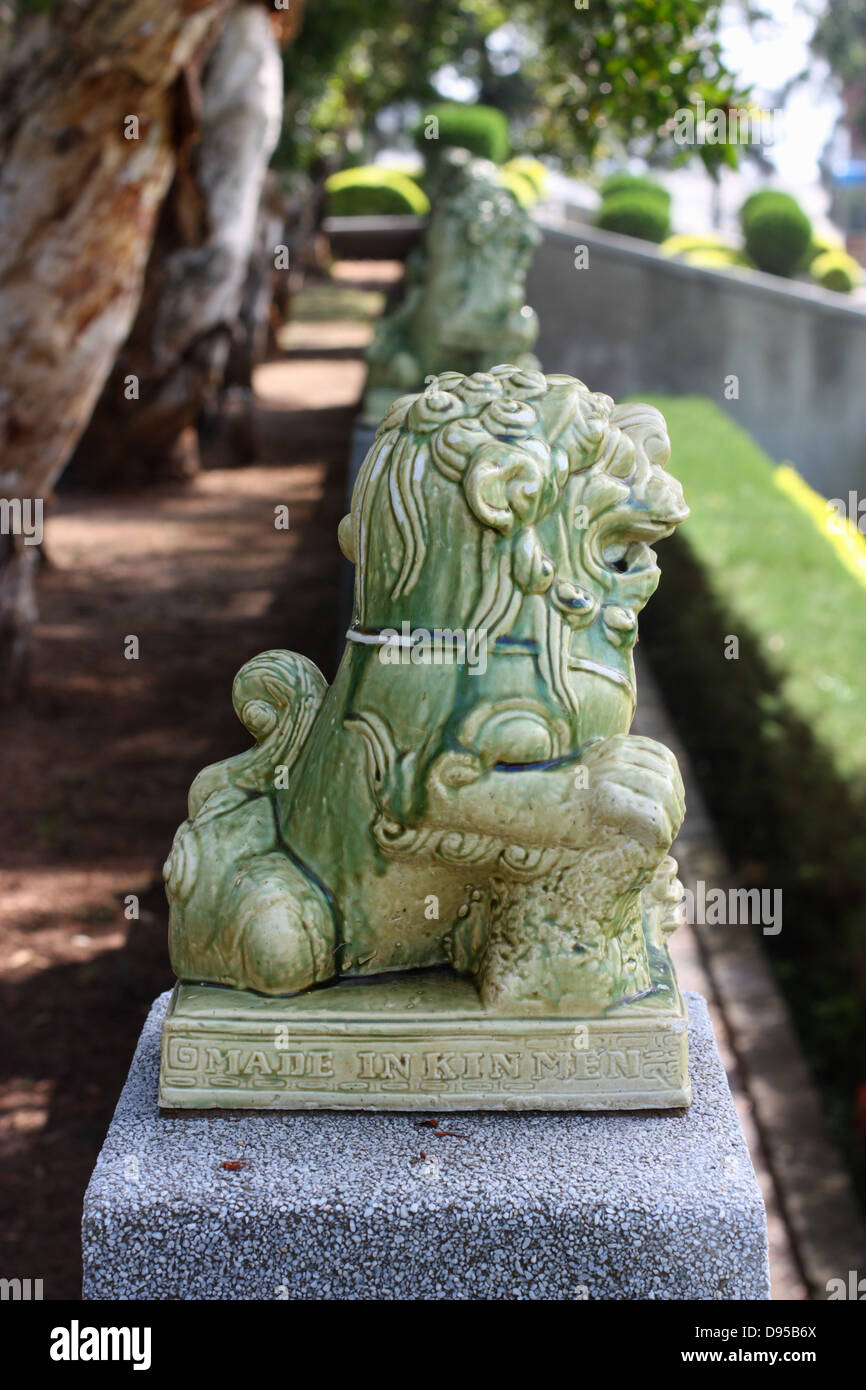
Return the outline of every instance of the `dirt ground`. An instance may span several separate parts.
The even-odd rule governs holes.
[[[4,1173],[0,1203],[0,1277],[42,1278],[47,1299],[80,1298],[80,1218],[82,1197],[122,1085],[143,1019],[154,995],[173,984],[166,951],[167,914],[160,869],[185,810],[188,785],[201,766],[239,751],[250,742],[231,711],[232,676],[248,657],[273,646],[306,652],[331,678],[339,649],[335,618],[341,578],[335,530],[344,510],[348,439],[362,383],[367,298],[360,305],[350,302],[342,351],[316,339],[315,311],[293,323],[287,355],[258,372],[254,465],[207,470],[190,483],[112,497],[61,491],[45,530],[49,563],[42,572],[30,698],[0,720],[5,790],[0,816],[0,985],[4,1036],[0,1077],[0,1158]],[[275,527],[275,507],[289,507],[289,530]]]

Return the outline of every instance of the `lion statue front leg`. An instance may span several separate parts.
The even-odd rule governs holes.
[[[535,1009],[599,1012],[616,1001],[650,988],[642,894],[665,862],[684,815],[684,794],[677,762],[666,747],[642,736],[618,734],[591,743],[581,758],[553,767],[505,772],[494,769],[483,772],[470,754],[445,754],[431,778],[430,818],[435,825],[472,828],[503,839],[503,848],[491,879],[486,940],[479,953],[477,933],[465,948],[460,942],[467,929],[458,924],[455,960],[476,976],[483,1001],[499,1011]]]
[[[659,879],[670,885],[672,860],[667,855],[684,816],[683,789],[678,767],[666,747],[639,736],[618,735],[591,746],[581,764],[587,773],[585,808],[591,831],[588,845],[565,853],[553,871],[528,883],[500,880],[492,910],[488,945],[477,977],[483,1001],[499,1011],[561,1011],[587,1017],[652,991],[648,945],[662,914],[656,904]]]

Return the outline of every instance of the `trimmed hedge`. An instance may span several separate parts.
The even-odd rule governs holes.
[[[771,189],[750,194],[740,209],[740,220],[743,231],[746,252],[757,267],[763,271],[785,277],[790,277],[807,264],[812,243],[812,227],[809,219],[797,201],[789,195]]]
[[[661,247],[662,253],[673,258],[698,250],[735,250],[723,238],[710,234],[676,234],[667,238]]]
[[[667,205],[651,193],[621,191],[603,200],[596,219],[596,224],[603,229],[657,243],[663,242],[670,233],[670,215]]]
[[[813,233],[812,241],[809,252],[809,262],[810,266],[818,256],[830,252],[845,252],[845,246],[840,238],[821,233]]]
[[[534,188],[537,200],[545,197],[549,184],[549,174],[545,165],[540,161],[529,156],[515,156],[508,160],[503,167],[505,171],[510,171],[519,175],[530,182]]]
[[[679,234],[666,238],[660,249],[665,256],[690,264],[715,268],[743,268],[752,265],[743,251],[715,235]]]
[[[510,192],[521,207],[528,209],[534,206],[538,200],[538,194],[533,183],[522,174],[506,165],[501,167],[499,171],[499,180],[503,188]]]
[[[814,279],[826,289],[849,294],[860,283],[862,272],[858,262],[843,250],[823,252],[813,259],[810,266],[810,272]]]
[[[855,1126],[856,1097],[866,1078],[866,564],[866,541],[852,525],[828,526],[835,513],[789,466],[775,467],[756,443],[713,403],[696,397],[653,400],[666,416],[672,441],[671,467],[683,484],[692,515],[675,538],[663,545],[661,586],[642,619],[642,636],[669,706],[689,749],[710,805],[743,886],[782,888],[783,924],[779,935],[765,941],[824,1095],[829,1118],[858,1178],[866,1183],[866,1164]],[[738,637],[739,659],[725,659],[726,638]]]
[[[600,195],[603,202],[622,193],[644,194],[659,199],[669,211],[671,203],[671,194],[660,183],[646,176],[632,174],[626,171],[620,171],[607,177],[600,186]]]
[[[449,147],[465,148],[475,155],[488,159],[497,164],[503,163],[508,155],[510,141],[508,119],[499,109],[480,104],[441,103],[424,112],[415,127],[413,133],[416,145],[425,158],[435,160],[442,149]],[[438,120],[438,139],[426,138],[425,134],[430,116]]]
[[[430,205],[427,196],[415,181],[407,174],[401,171],[373,166],[362,166],[343,170],[329,177],[326,182],[327,210],[330,216],[427,215]]]
[[[686,263],[694,266],[715,269],[729,269],[740,270],[751,267],[751,263],[745,255],[733,248],[708,247],[703,249],[697,248],[684,254],[679,258]]]

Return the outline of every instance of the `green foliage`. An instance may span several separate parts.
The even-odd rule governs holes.
[[[596,219],[597,225],[606,230],[656,243],[662,243],[670,232],[670,218],[667,206],[654,195],[643,192],[620,192],[603,201]]]
[[[536,200],[545,197],[550,182],[548,171],[544,164],[540,161],[527,156],[515,156],[506,162],[502,169],[506,172],[513,172],[529,182],[534,188]]]
[[[866,89],[863,84],[863,76],[866,71],[866,0],[829,0],[828,4],[821,7],[810,41],[811,49],[825,60],[846,91],[848,121],[860,135],[866,135]]]
[[[786,694],[804,720],[834,749],[833,759],[839,772],[861,778],[866,792],[866,726],[861,715],[866,703],[866,669],[861,656],[866,647],[866,591],[841,562],[833,545],[809,516],[775,485],[772,463],[752,438],[711,402],[698,398],[668,398],[654,401],[667,417],[673,446],[671,467],[683,483],[692,514],[682,533],[711,573],[720,598],[760,640],[763,653],[784,681]],[[837,678],[821,685],[814,677],[821,670]],[[784,637],[781,645],[770,640],[775,633]]]
[[[827,251],[820,254],[811,262],[810,271],[814,279],[826,289],[848,294],[860,283],[862,272],[858,262],[843,250],[841,251]]]
[[[407,105],[426,113],[439,100],[432,79],[445,65],[477,86],[479,101],[507,113],[516,149],[527,155],[553,154],[567,170],[584,168],[600,150],[609,151],[613,142],[639,140],[647,151],[672,140],[676,111],[700,97],[711,107],[748,101],[725,66],[716,34],[719,4],[702,0],[598,0],[581,11],[569,0],[425,0],[328,0],[327,4],[308,6],[300,36],[284,53],[286,114],[278,161],[288,167],[304,167],[323,157],[339,157],[351,135],[375,135],[379,113]],[[718,148],[704,145],[698,153],[708,160],[718,159]],[[495,50],[487,41],[497,32]]]
[[[368,215],[425,215],[429,210],[429,200],[417,183],[403,171],[372,166],[361,166],[343,170],[329,177],[326,182],[327,208],[329,215],[337,216]]]
[[[807,263],[812,237],[812,227],[809,219],[795,199],[789,195],[767,189],[750,195],[740,209],[740,219],[747,253],[758,268],[769,273],[789,277],[793,275]]]
[[[759,206],[768,199],[772,199],[778,196],[774,190],[760,189],[750,194],[740,206],[738,216],[741,227],[745,225],[751,211]]]
[[[528,209],[534,206],[538,200],[538,193],[535,185],[521,173],[504,165],[499,171],[499,179],[501,184],[516,200],[521,207]]]
[[[634,175],[626,171],[619,171],[607,177],[600,186],[600,194],[603,202],[621,193],[636,193],[657,198],[669,211],[671,203],[671,194],[660,183],[646,176]]]
[[[684,234],[677,234],[666,239],[660,249],[665,256],[698,266],[743,268],[751,265],[749,259],[741,249],[714,235]]]
[[[709,108],[748,104],[748,95],[726,69],[717,36],[719,6],[698,0],[593,0],[583,11],[564,0],[542,0],[534,9],[537,43],[524,62],[523,76],[536,91],[536,108],[529,117],[522,147],[534,151],[551,151],[569,167],[578,167],[600,152],[611,152],[618,138],[644,141],[644,154],[672,139],[677,111],[702,98]],[[694,151],[713,166],[728,148],[705,145]]]
[[[699,267],[714,269],[740,269],[750,266],[750,261],[735,248],[707,247],[705,248],[695,248],[691,251],[684,254],[681,258],[685,263]]]
[[[810,43],[813,50],[826,59],[833,71],[845,84],[861,82],[866,68],[866,0],[830,0],[818,18]]]
[[[809,252],[809,263],[810,267],[818,256],[828,252],[845,252],[845,247],[843,242],[839,237],[813,232],[812,240]]]
[[[381,112],[408,104],[427,110],[442,100],[431,80],[442,67],[455,64],[463,75],[475,67],[489,34],[509,19],[505,6],[488,0],[475,0],[467,5],[461,0],[377,0],[374,7],[366,0],[327,0],[327,4],[308,4],[301,32],[283,55],[286,100],[283,133],[276,161],[287,167],[308,167],[323,159],[340,158],[349,140],[376,136],[376,121]]]
[[[741,206],[738,214],[741,227],[745,229],[752,216],[769,208],[780,208],[799,209],[800,205],[793,196],[775,189],[757,189],[746,198]]]
[[[509,152],[508,120],[502,112],[485,104],[441,103],[424,111],[413,132],[417,148],[428,159],[437,157],[443,149],[455,147],[468,149],[474,155],[488,159],[497,164],[503,163]],[[430,138],[427,132],[438,129],[438,134]]]
[[[783,927],[769,949],[817,1075],[842,1125],[837,1137],[854,1156],[852,1109],[866,1054],[866,727],[862,714],[866,704],[866,592],[814,518],[777,485],[775,469],[763,451],[712,402],[694,398],[654,399],[667,418],[672,444],[671,468],[681,480],[692,515],[675,538],[665,543],[661,587],[642,619],[642,648],[648,652],[741,882],[783,891]],[[738,659],[725,659],[729,635],[739,637]]]
[[[663,254],[672,258],[678,258],[695,251],[719,250],[724,252],[737,250],[722,238],[711,234],[676,234],[667,238],[660,248]]]

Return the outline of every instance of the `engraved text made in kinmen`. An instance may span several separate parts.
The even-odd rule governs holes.
[[[681,1036],[666,1031],[654,1035],[611,1037],[603,1047],[581,1046],[582,1039],[528,1048],[503,1043],[503,1047],[398,1045],[391,1049],[360,1040],[328,1046],[306,1044],[302,1047],[263,1045],[262,1040],[193,1041],[177,1038],[167,1040],[166,1079],[171,1086],[237,1089],[300,1090],[354,1089],[463,1091],[480,1082],[503,1092],[519,1092],[542,1083],[564,1086],[609,1082],[639,1083],[641,1088],[666,1089],[679,1085]]]

